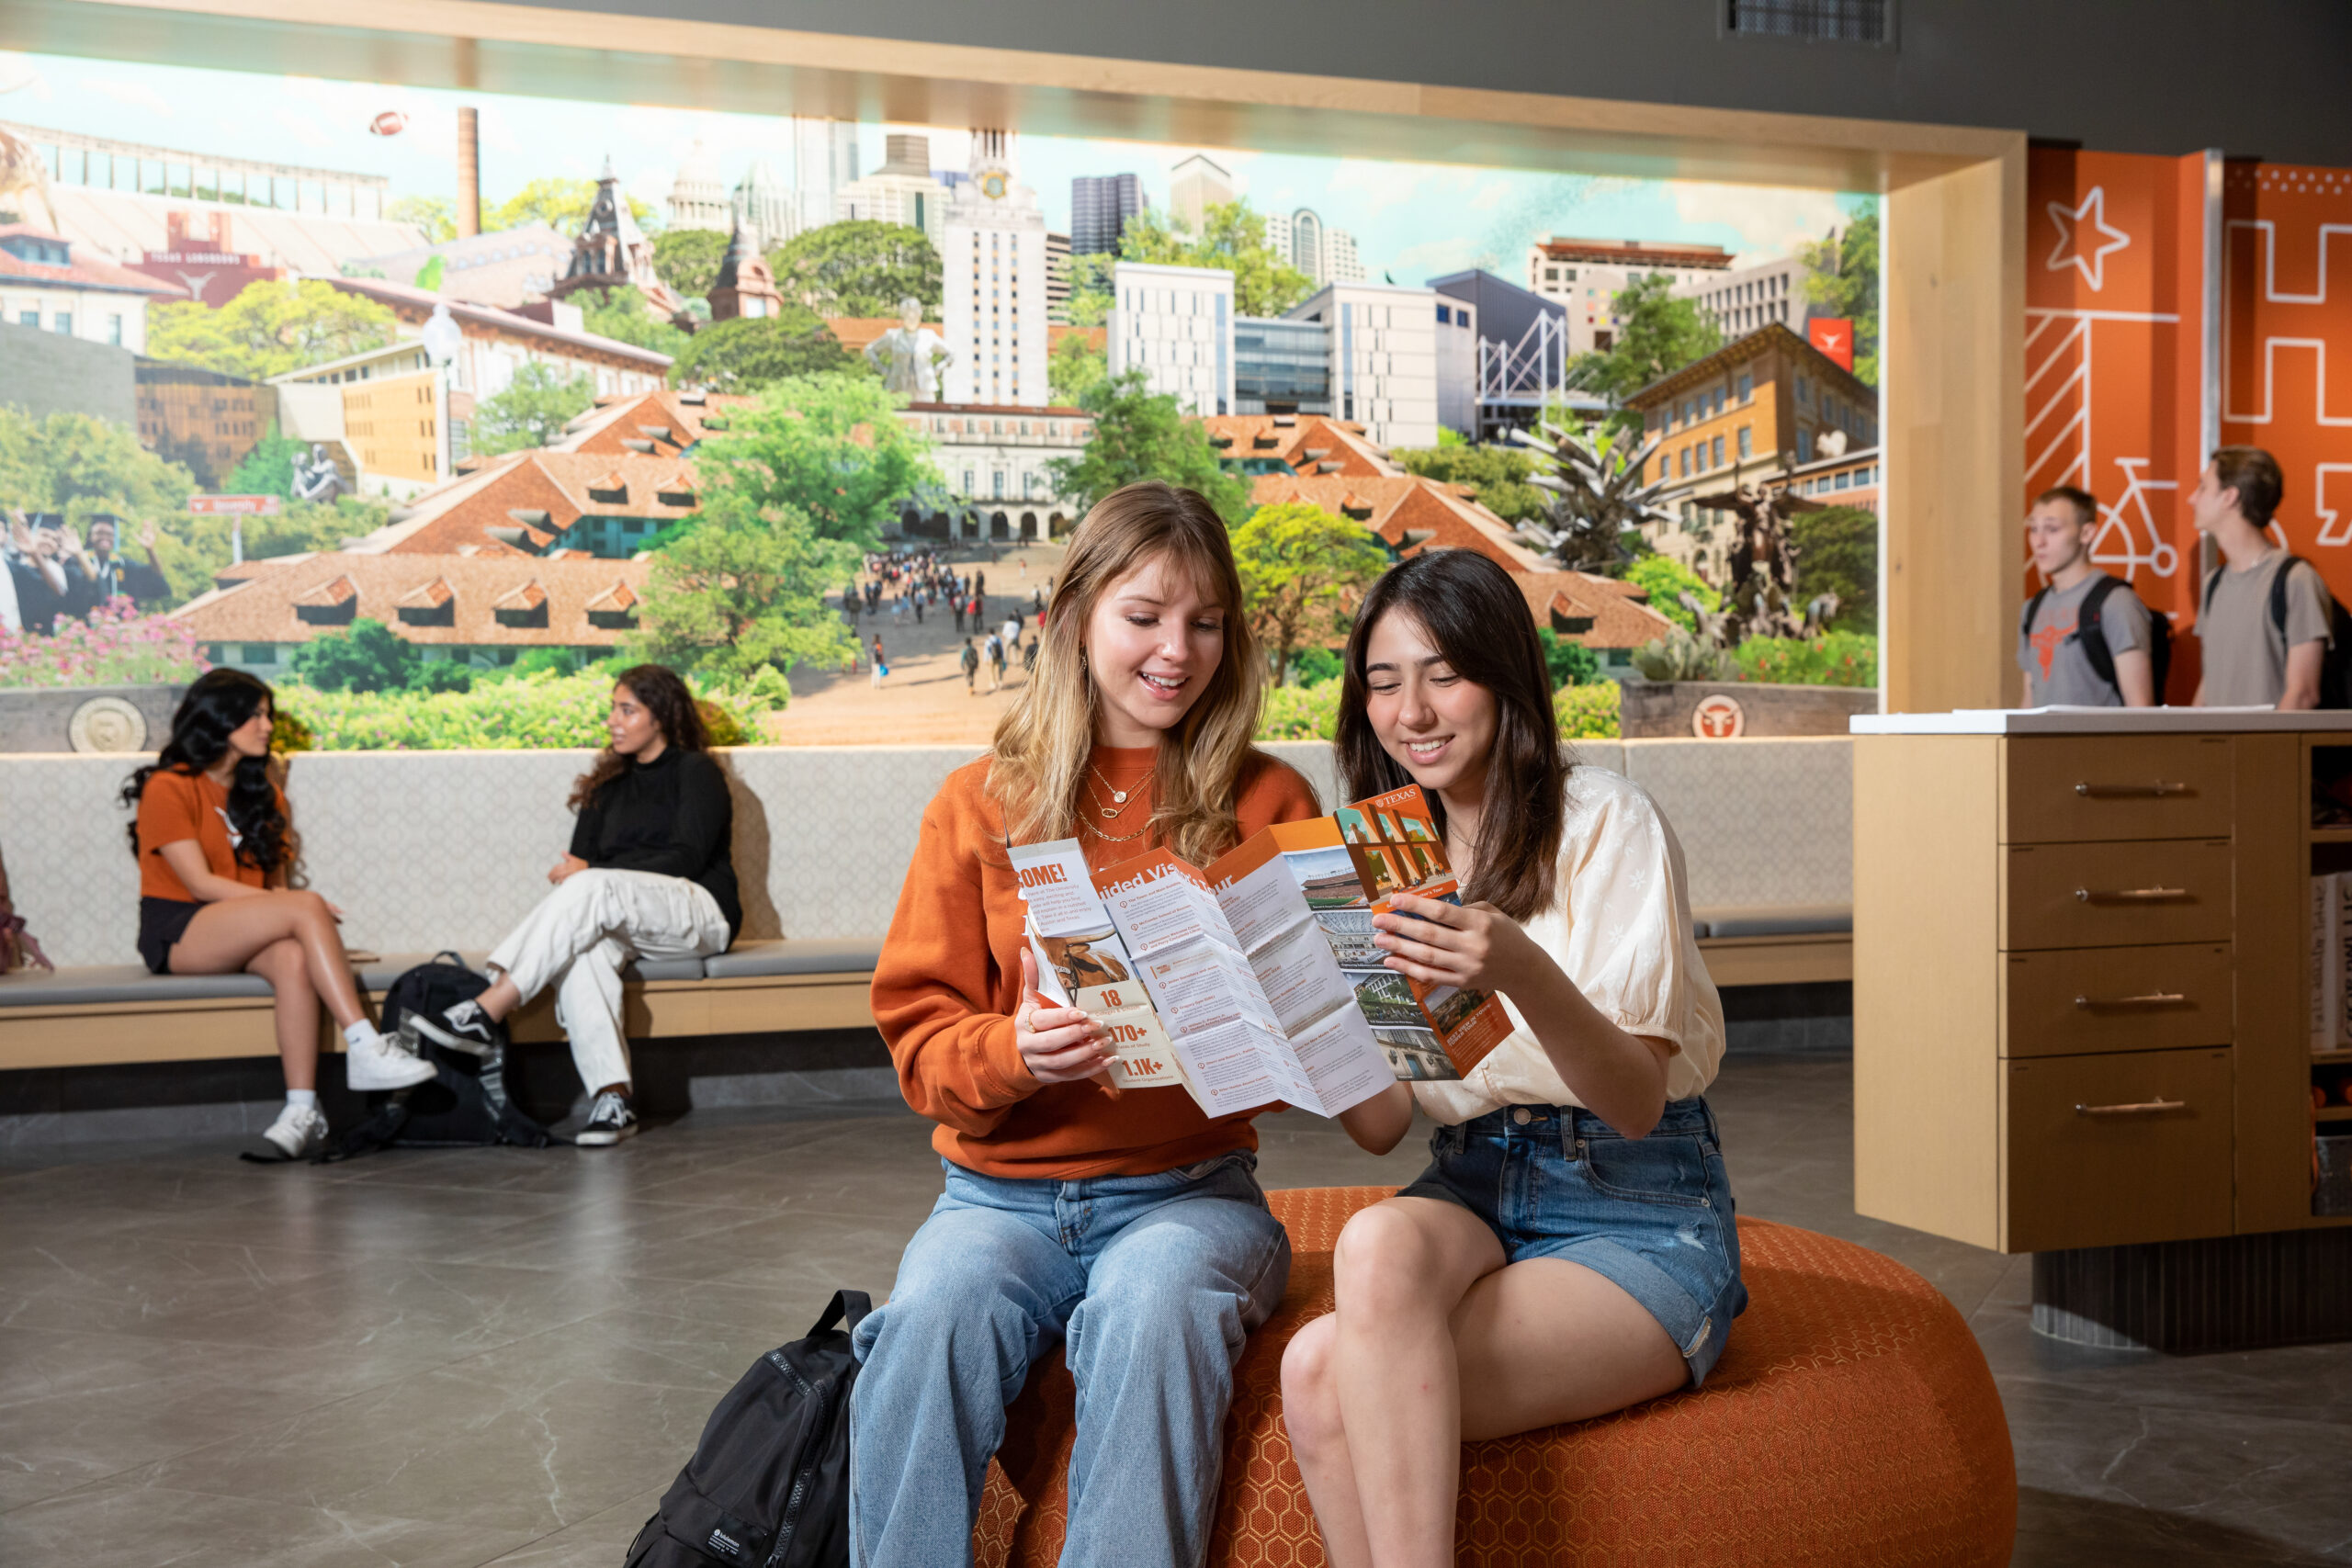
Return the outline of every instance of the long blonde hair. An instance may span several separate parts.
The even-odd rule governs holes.
[[[1124,486],[1094,505],[1073,535],[1043,627],[1038,668],[996,729],[988,792],[1002,810],[1011,842],[1034,842],[1075,835],[1101,698],[1081,660],[1083,635],[1104,592],[1155,556],[1191,570],[1201,591],[1225,610],[1223,656],[1206,688],[1159,743],[1148,834],[1134,850],[1156,843],[1195,863],[1221,853],[1239,840],[1234,805],[1242,772],[1251,759],[1264,678],[1261,658],[1244,616],[1241,587],[1222,519],[1199,493],[1157,480]]]

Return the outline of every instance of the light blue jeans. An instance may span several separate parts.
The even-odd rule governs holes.
[[[890,1301],[861,1323],[853,1340],[863,1367],[852,1396],[851,1542],[855,1568],[941,1568],[967,1562],[988,1464],[1003,1437],[1006,1404],[1021,1392],[1031,1365],[1060,1335],[1076,1385],[1076,1435],[1070,1467],[1064,1564],[1193,1568],[1203,1562],[1216,1504],[1232,1374],[1248,1333],[1269,1316],[1287,1286],[1291,1247],[1256,1181],[1254,1154],[1240,1152],[1158,1174],[1063,1180],[989,1178],[945,1161],[946,1190],[905,1251]]]

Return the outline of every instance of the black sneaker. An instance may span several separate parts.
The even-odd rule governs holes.
[[[628,1094],[614,1089],[599,1092],[594,1100],[588,1121],[573,1139],[580,1146],[607,1146],[635,1135],[639,1130],[639,1124]]]
[[[485,1058],[492,1055],[498,1047],[495,1027],[472,999],[459,1001],[437,1015],[417,1012],[407,1015],[418,1032],[443,1046]]]

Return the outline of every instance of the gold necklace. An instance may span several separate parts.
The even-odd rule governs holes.
[[[1148,830],[1151,825],[1148,819],[1142,827],[1123,835],[1111,835],[1091,822],[1081,818],[1080,824],[1106,843],[1121,843],[1132,840]]]
[[[1091,771],[1111,795],[1114,806],[1106,806],[1102,803],[1100,792],[1096,791],[1091,781],[1087,784],[1088,793],[1096,808],[1104,818],[1114,820],[1122,817],[1129,805],[1131,791],[1117,789],[1112,786],[1107,777],[1102,774],[1099,767],[1090,764]]]

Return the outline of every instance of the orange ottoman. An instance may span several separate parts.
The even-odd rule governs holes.
[[[1466,1446],[1457,1532],[1459,1561],[1486,1565],[1625,1564],[1788,1565],[2000,1565],[2010,1560],[2018,1493],[2006,1416],[1984,1357],[1957,1310],[1918,1275],[1868,1249],[1791,1226],[1741,1220],[1742,1270],[1752,1300],[1704,1387],[1600,1419]],[[1244,1350],[1229,1419],[1223,1495],[1208,1557],[1212,1565],[1322,1565],[1327,1562],[1281,1417],[1279,1365],[1289,1337],[1333,1305],[1330,1250],[1347,1216],[1390,1192],[1386,1188],[1284,1190],[1268,1195],[1297,1254],[1285,1301]],[[974,1539],[978,1568],[1052,1568],[1063,1547],[1073,1408],[1072,1381],[1057,1351],[1038,1365],[1010,1413],[1006,1439],[991,1469]]]

